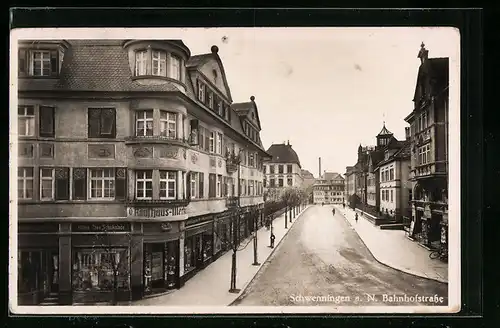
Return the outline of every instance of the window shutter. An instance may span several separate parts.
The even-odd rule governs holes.
[[[196,80],[196,93],[197,99],[201,100],[200,99],[200,82],[198,78]]]
[[[210,149],[210,134],[211,132],[209,130],[205,129],[205,151],[209,151]]]
[[[40,128],[40,132],[39,132],[41,137],[54,137],[55,133],[55,125],[54,121],[55,115],[55,110],[53,107],[41,106],[40,107],[39,124]]]
[[[208,107],[208,99],[209,89],[205,86],[204,100],[203,100],[206,106],[207,105]]]
[[[186,191],[185,196],[186,194],[186,199],[191,199],[191,172],[187,172],[186,175]]]
[[[51,75],[58,75],[59,70],[58,67],[58,50],[52,50],[50,53],[50,59],[51,71]]]
[[[86,200],[87,182],[87,176],[86,178],[87,169],[83,168],[74,168],[73,171],[73,200]]]
[[[23,75],[27,74],[27,53],[26,49],[19,49],[18,54],[18,70],[21,75]]]
[[[120,200],[125,200],[127,196],[127,172],[125,168],[115,168],[115,199]]]
[[[69,168],[56,168],[55,171],[55,199],[58,200],[69,200]]]
[[[191,131],[190,132],[190,140],[189,140],[191,144],[198,144],[199,142],[199,122],[197,119],[194,119],[190,120],[190,127]]]
[[[227,106],[226,104],[226,110],[228,114],[228,121],[231,122],[231,110],[230,106]]]
[[[205,173],[201,172],[199,174],[198,172],[199,178],[199,198],[204,198],[204,174]]]
[[[88,137],[99,137],[100,133],[100,118],[101,110],[99,109],[93,109],[89,108],[88,111]]]

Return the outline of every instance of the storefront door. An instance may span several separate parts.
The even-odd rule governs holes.
[[[178,266],[179,252],[179,243],[176,239],[176,241],[165,242],[164,263],[164,271],[165,275],[164,279],[166,284],[166,288],[171,289],[178,288],[179,284],[179,278],[178,280],[179,274]]]
[[[156,244],[152,244],[151,257],[151,284],[152,288],[159,288],[164,287],[164,247],[164,243],[158,243]]]

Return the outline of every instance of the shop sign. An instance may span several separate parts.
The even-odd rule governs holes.
[[[206,216],[201,216],[188,219],[185,225],[187,226],[185,227],[201,223],[210,221],[213,219],[213,215],[208,215]]]
[[[182,206],[175,207],[162,208],[142,207],[137,207],[139,208],[131,207],[127,207],[127,213],[129,217],[142,217],[151,218],[166,217],[182,215],[186,213],[186,207]]]
[[[172,224],[169,222],[164,222],[163,224],[162,222],[160,226],[161,230],[166,231],[170,231],[172,228]]]
[[[59,230],[59,224],[57,223],[51,223],[47,222],[41,223],[42,222],[38,223],[19,223],[18,226],[18,232],[22,233],[26,233],[30,232],[37,233],[58,232]]]
[[[72,226],[72,231],[75,232],[121,232],[130,231],[130,223],[74,223]]]

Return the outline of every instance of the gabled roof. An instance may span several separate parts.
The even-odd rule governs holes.
[[[252,101],[248,102],[236,103],[231,104],[231,107],[238,115],[239,116],[243,118],[247,118],[248,116],[252,111],[252,109],[255,113],[256,118],[255,119],[257,123],[257,128],[261,131],[261,127],[259,115],[257,106],[255,102],[255,97],[251,95],[250,100]]]
[[[211,53],[196,55],[190,57],[185,66],[189,69],[193,69],[197,70],[206,63],[211,60],[215,60],[218,64],[222,75],[222,79],[227,91],[227,95],[230,102],[233,102],[230,89],[227,80],[225,71],[224,66],[220,57],[218,54],[219,49],[215,44],[211,48]]]
[[[284,144],[272,144],[266,152],[272,156],[271,163],[291,163],[289,164],[296,163],[300,166],[300,162],[299,158],[297,154],[293,149],[291,145],[283,143]]]
[[[383,160],[381,161],[377,164],[377,168],[381,166],[391,162],[395,160],[402,159],[407,159],[411,156],[410,147],[411,142],[408,140],[404,140],[406,141],[398,141],[398,148],[387,160]],[[388,150],[390,149],[386,149],[386,151]]]
[[[428,78],[432,81],[434,81],[433,87],[431,91],[434,95],[447,87],[449,82],[449,58],[445,57],[446,58],[430,58],[424,61],[420,66],[418,71],[416,85],[414,94],[413,101],[417,101],[418,92],[418,88],[424,78]]]

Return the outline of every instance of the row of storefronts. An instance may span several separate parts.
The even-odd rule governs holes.
[[[192,217],[182,221],[146,222],[61,222],[51,223],[23,222],[19,223],[18,278],[18,301],[19,305],[45,304],[52,302],[58,304],[73,304],[136,300],[152,294],[164,292],[168,290],[181,288],[187,280],[231,248],[234,242],[238,243],[251,236],[254,229],[262,227],[263,223],[262,207],[258,205],[240,210],[229,210],[221,213]]]

